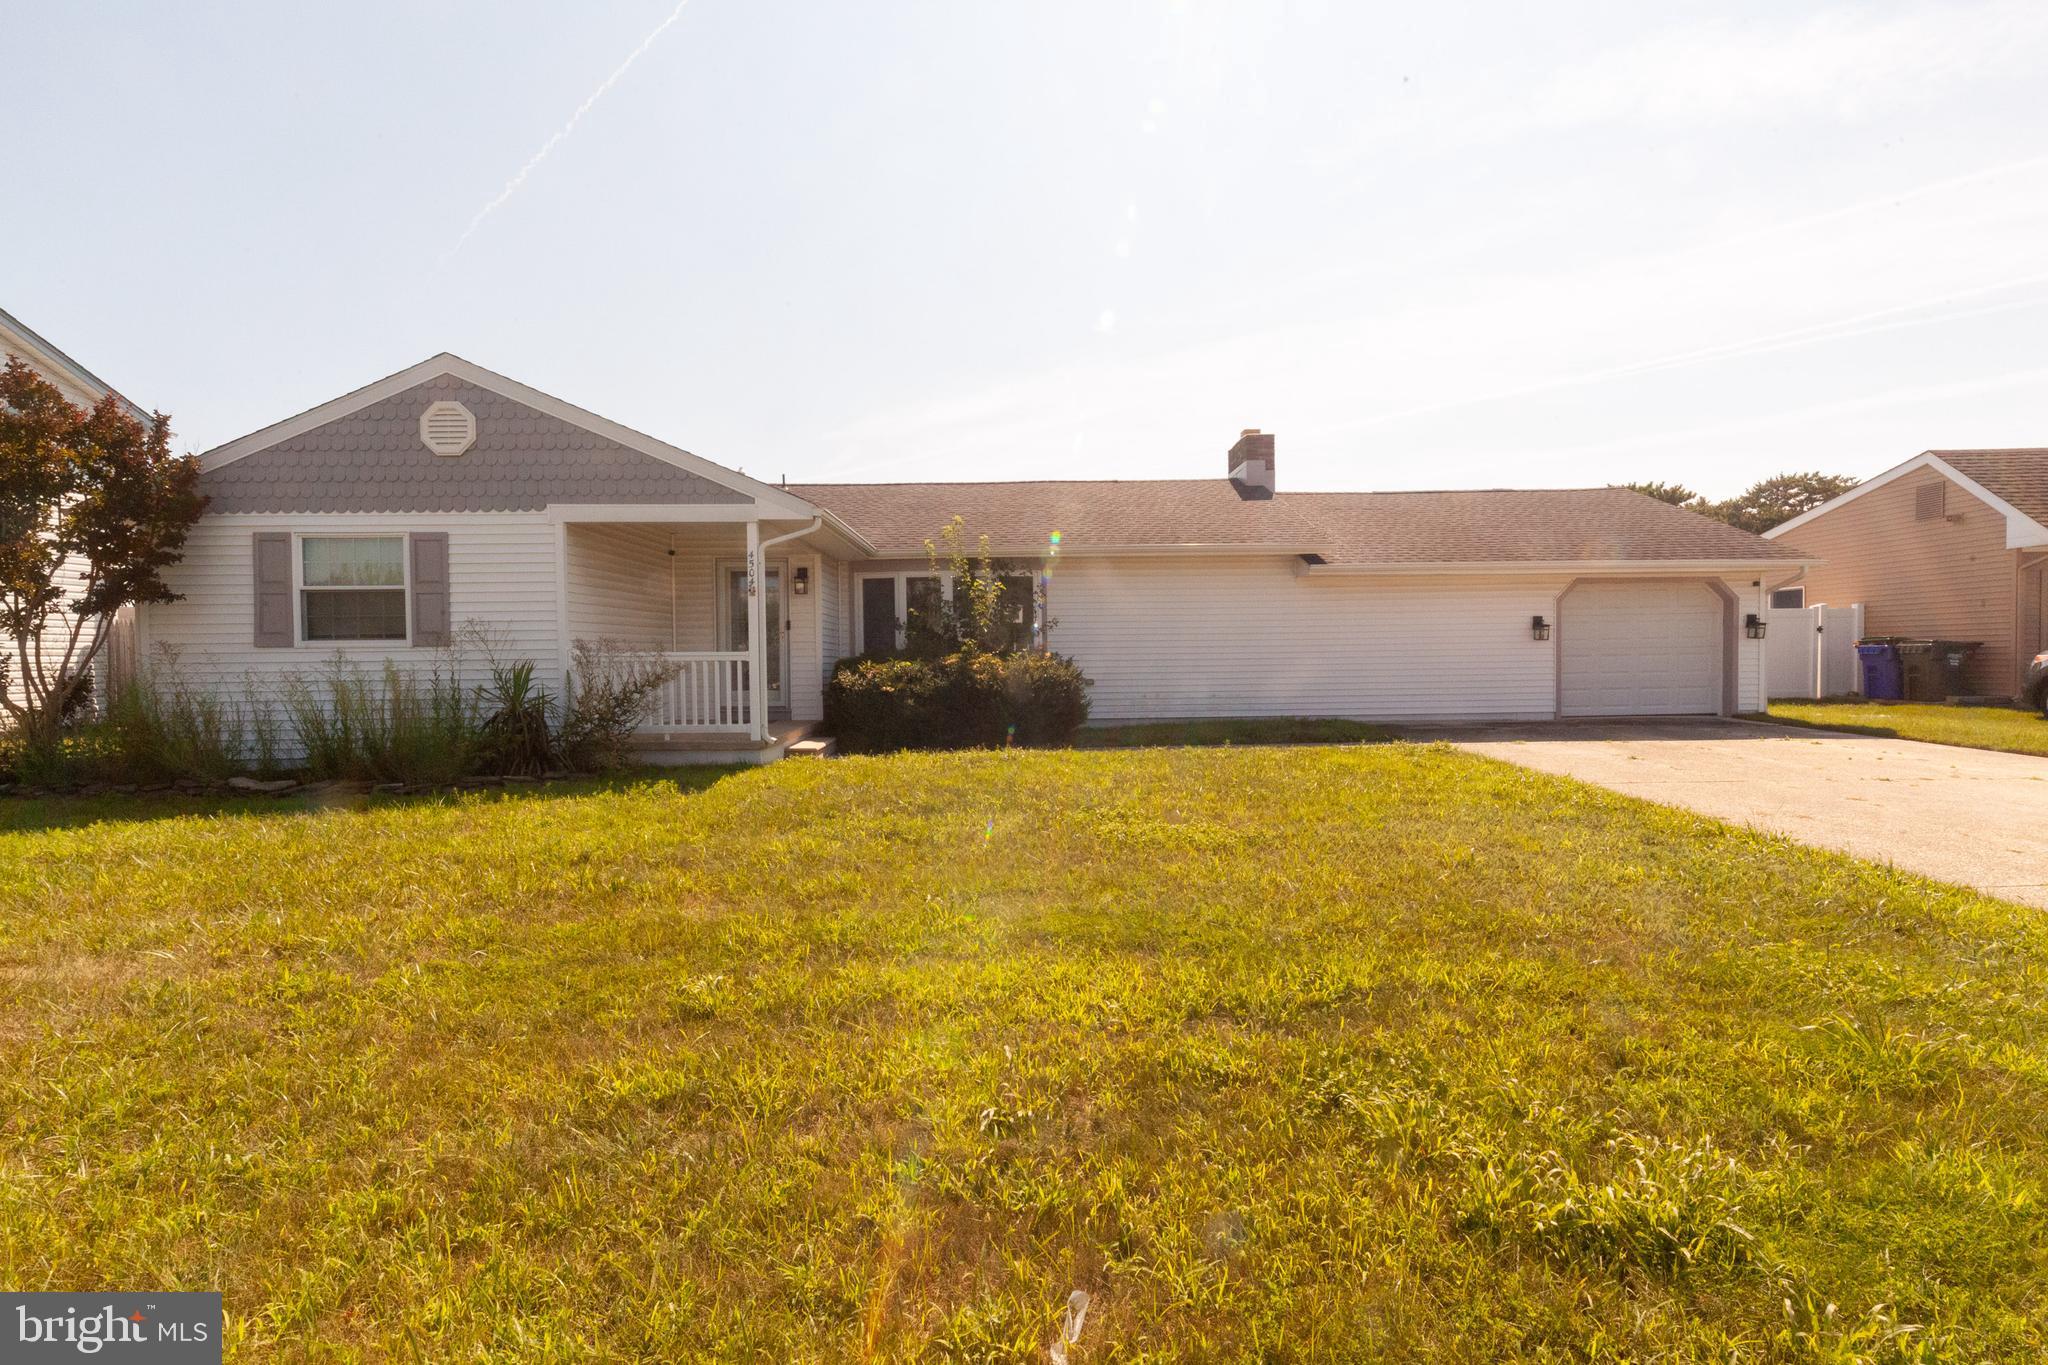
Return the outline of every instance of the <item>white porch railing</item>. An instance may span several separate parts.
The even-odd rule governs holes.
[[[667,664],[676,670],[654,695],[647,718],[640,727],[644,733],[660,734],[750,731],[752,722],[749,654],[745,652],[659,652],[635,653],[630,658]]]

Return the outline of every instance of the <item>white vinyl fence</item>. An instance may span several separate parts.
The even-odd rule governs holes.
[[[1814,699],[1860,692],[1860,670],[1854,648],[1863,631],[1863,605],[1836,607],[1819,604],[1800,608],[1769,608],[1767,616],[1767,691],[1770,699]]]

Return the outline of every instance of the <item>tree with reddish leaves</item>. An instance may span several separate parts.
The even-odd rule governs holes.
[[[162,570],[180,559],[185,536],[204,508],[196,458],[171,455],[169,418],[158,412],[146,423],[133,418],[111,394],[88,411],[77,407],[19,358],[10,357],[0,375],[0,639],[0,703],[30,744],[53,744],[68,706],[82,693],[116,611],[129,604],[178,600],[162,579]]]

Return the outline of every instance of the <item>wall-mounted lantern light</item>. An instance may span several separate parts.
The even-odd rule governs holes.
[[[1766,635],[1766,623],[1762,617],[1755,613],[1748,613],[1745,619],[1745,627],[1747,636],[1752,639],[1763,639]]]
[[[810,573],[809,566],[802,565],[795,567],[792,586],[794,595],[800,597],[808,594],[810,582]]]
[[[1531,626],[1532,638],[1538,641],[1548,640],[1551,635],[1552,625],[1541,615],[1534,615],[1531,619]]]

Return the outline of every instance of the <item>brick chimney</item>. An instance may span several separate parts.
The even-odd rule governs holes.
[[[1255,429],[1245,429],[1228,453],[1228,475],[1242,498],[1249,499],[1271,498],[1276,490],[1275,457],[1275,436]]]

